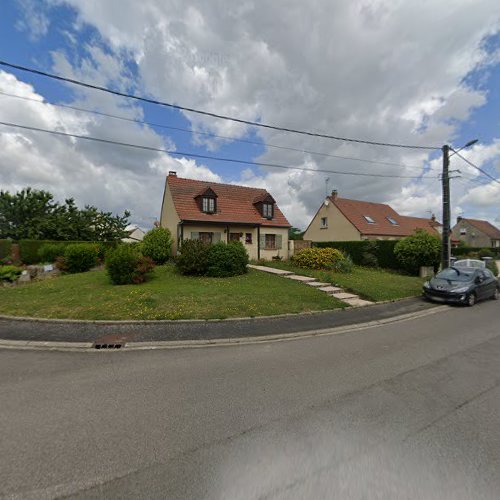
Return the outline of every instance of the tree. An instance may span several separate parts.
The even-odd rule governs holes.
[[[142,246],[142,254],[149,257],[157,264],[164,264],[170,257],[171,253],[172,239],[170,231],[167,228],[155,227],[146,233],[143,239]]]
[[[401,240],[395,245],[394,252],[399,262],[406,271],[412,274],[418,274],[420,267],[425,266],[433,266],[436,270],[439,266],[441,251],[441,240],[436,236],[434,236],[423,230],[419,229],[412,235]]]
[[[92,206],[86,206],[83,210],[78,208],[72,198],[65,200],[63,204],[56,203],[52,194],[42,190],[34,190],[29,187],[11,195],[8,191],[0,191],[0,238],[26,239],[101,241],[121,239],[125,236],[125,229],[128,224],[129,212],[125,211],[123,215],[114,215],[110,212],[103,212]]]
[[[289,230],[289,239],[292,240],[302,240],[303,238],[303,232],[299,229],[295,227],[291,227]]]

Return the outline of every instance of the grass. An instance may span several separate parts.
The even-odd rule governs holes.
[[[64,318],[102,320],[201,319],[214,319],[294,313],[323,310],[345,307],[341,302],[311,287],[283,278],[252,270],[248,274],[230,278],[210,278],[188,277],[177,274],[173,265],[158,266],[149,282],[138,285],[112,286],[104,270],[63,276],[14,287],[0,288],[0,314],[50,318]]]
[[[276,262],[275,261],[264,264],[269,266],[292,271],[296,273],[314,277],[324,282],[335,284],[365,299],[373,301],[381,301],[392,300],[419,295],[421,294],[423,279],[416,277],[398,274],[394,272],[373,268],[354,266],[352,273],[337,273],[326,271],[311,270],[297,267],[290,262]]]

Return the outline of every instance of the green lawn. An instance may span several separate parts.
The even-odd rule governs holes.
[[[394,272],[379,269],[354,266],[353,273],[336,273],[332,272],[311,270],[300,268],[289,262],[273,262],[275,261],[264,264],[269,266],[292,271],[296,273],[315,277],[322,281],[338,285],[368,300],[377,301],[393,300],[401,298],[419,295],[421,294],[423,279],[416,277],[398,274]]]
[[[283,278],[252,270],[246,275],[230,278],[209,278],[187,277],[177,274],[173,266],[167,265],[157,267],[151,280],[140,285],[115,286],[110,284],[105,271],[96,271],[59,277],[10,288],[0,288],[0,314],[49,318],[100,319],[118,320],[123,319],[211,319],[282,314],[324,310],[345,307],[341,302],[308,286]]]

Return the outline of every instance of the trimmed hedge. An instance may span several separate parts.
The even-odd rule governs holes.
[[[7,258],[11,257],[11,254],[12,240],[8,239],[0,239],[0,259]]]
[[[43,245],[52,244],[57,244],[65,247],[71,244],[80,244],[85,243],[87,244],[92,243],[98,245],[100,249],[99,256],[101,259],[104,248],[108,249],[115,248],[118,242],[114,241],[104,242],[74,241],[37,240],[22,239],[24,240],[19,240],[20,255],[21,261],[25,264],[34,264],[40,262],[39,250]]]
[[[397,270],[401,267],[397,261],[394,252],[394,248],[398,240],[363,240],[361,241],[345,241],[317,242],[313,243],[313,247],[326,248],[335,248],[340,250],[349,255],[355,265],[366,265],[366,254],[372,252],[378,262],[379,267]],[[374,253],[371,247],[373,247],[373,241],[377,242]]]
[[[460,257],[464,257],[470,255],[468,254],[473,254],[477,253],[478,254],[486,248],[482,247],[468,247],[462,246],[464,247],[460,247],[452,248],[451,251],[452,256]],[[491,253],[496,255],[495,259],[496,258],[500,258],[500,248],[487,248]]]

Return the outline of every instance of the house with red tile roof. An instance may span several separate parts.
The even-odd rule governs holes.
[[[457,223],[452,230],[452,238],[458,241],[462,241],[465,245],[473,247],[490,248],[500,248],[500,230],[488,221],[459,217],[457,219]]]
[[[174,256],[185,239],[199,239],[208,243],[238,241],[244,244],[251,259],[270,259],[274,256],[288,257],[288,231],[291,226],[279,208],[271,194],[264,189],[190,179],[178,177],[175,172],[169,172],[166,181],[161,212],[160,226],[170,229],[174,242],[172,250]]]
[[[411,235],[418,229],[422,229],[436,236],[440,236],[442,225],[433,217],[428,219],[423,218],[403,216],[397,213],[393,208],[386,204],[340,198],[335,190],[324,201],[304,233],[304,239],[315,242],[324,241],[353,241],[371,239],[380,239],[395,240]]]

